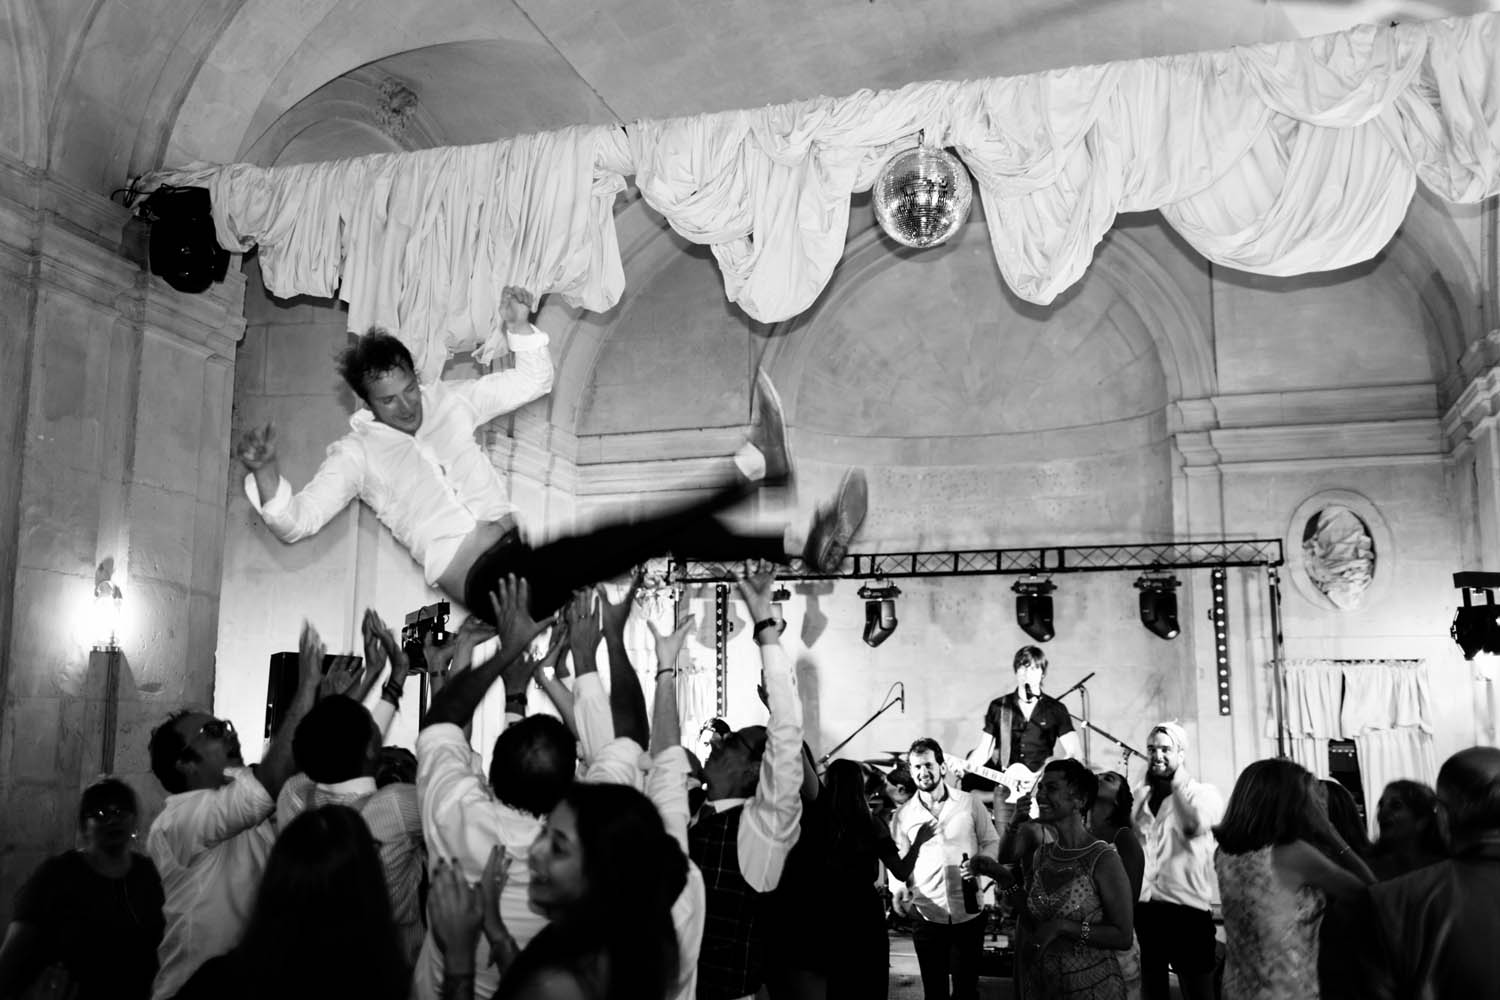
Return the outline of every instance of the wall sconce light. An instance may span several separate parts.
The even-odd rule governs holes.
[[[1453,585],[1463,591],[1463,603],[1457,610],[1449,633],[1462,650],[1465,660],[1473,661],[1478,654],[1500,654],[1500,608],[1495,603],[1494,588],[1500,587],[1500,573],[1472,572],[1460,572],[1453,575]],[[1472,596],[1481,592],[1486,599],[1482,605],[1471,604]]]
[[[1176,638],[1180,633],[1176,592],[1181,583],[1175,576],[1146,574],[1137,579],[1134,585],[1139,591],[1139,613],[1142,624],[1152,633],[1162,639],[1169,640]]]
[[[1029,636],[1038,642],[1049,642],[1055,635],[1053,600],[1050,595],[1057,588],[1050,580],[1032,577],[1015,583],[1011,588],[1016,594],[1016,624]]]
[[[858,595],[866,601],[866,621],[863,636],[864,642],[873,648],[883,643],[895,630],[898,624],[895,607],[895,599],[902,592],[893,584],[881,577],[859,588]]]
[[[114,567],[113,559],[105,559],[96,570],[96,580],[88,630],[93,649],[97,651],[117,651],[123,608],[123,593],[113,580]]]

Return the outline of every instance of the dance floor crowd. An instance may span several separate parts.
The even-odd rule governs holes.
[[[911,931],[927,997],[972,997],[1001,928],[1014,995],[1042,998],[1167,998],[1172,979],[1186,998],[1468,997],[1500,995],[1500,750],[1472,747],[1444,762],[1434,786],[1398,780],[1377,797],[1378,839],[1371,844],[1353,795],[1282,758],[1244,767],[1228,795],[1190,774],[1187,731],[1168,720],[1136,735],[1147,743],[1143,782],[1079,763],[1039,691],[1046,657],[1030,646],[1016,658],[1017,693],[985,717],[986,746],[960,760],[918,732],[903,757],[882,766],[840,758],[820,770],[803,738],[802,706],[772,606],[773,572],[748,566],[738,586],[760,655],[767,723],[735,730],[716,719],[702,758],[685,748],[673,680],[692,619],[656,638],[657,680],[650,709],[623,637],[635,589],[614,603],[602,589],[578,592],[556,619],[533,621],[527,581],[507,577],[492,596],[492,625],[471,618],[447,643],[423,651],[432,695],[413,753],[384,745],[410,666],[404,647],[373,611],[364,617],[364,657],[335,658],[332,668],[312,627],[302,633],[297,693],[258,763],[246,766],[233,724],[193,708],[171,714],[150,737],[151,768],[167,794],[163,811],[142,831],[135,792],[111,777],[85,788],[77,809],[80,847],[45,861],[18,894],[0,954],[0,998],[388,998],[553,997],[621,1000],[886,997],[892,921]],[[486,769],[467,732],[482,699],[500,684],[509,710]],[[1036,763],[1035,786],[979,791],[964,771]],[[550,695],[558,713],[524,715],[531,684]],[[475,648],[493,638],[499,651],[476,663]]]

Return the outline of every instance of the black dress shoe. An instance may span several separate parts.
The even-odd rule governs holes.
[[[781,401],[769,377],[762,369],[758,369],[754,390],[749,442],[762,453],[766,471],[761,485],[771,487],[791,486],[793,475],[790,448]]]
[[[839,570],[848,552],[848,548],[865,518],[868,504],[868,486],[865,474],[860,470],[854,469],[845,474],[832,503],[818,510],[813,519],[803,558],[808,567],[819,573],[834,573]]]

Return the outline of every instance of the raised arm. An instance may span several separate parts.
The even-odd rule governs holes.
[[[766,744],[756,791],[744,808],[737,845],[742,875],[753,890],[767,892],[778,886],[788,853],[797,839],[802,811],[802,707],[795,688],[790,660],[781,645],[770,607],[775,574],[764,563],[753,574],[742,573],[737,582],[752,622],[765,623],[753,636],[760,649],[769,715]]]
[[[515,357],[515,368],[490,374],[471,382],[454,384],[449,387],[468,400],[481,424],[499,415],[513,411],[549,392],[553,386],[554,368],[550,353],[548,336],[534,327],[529,320],[536,303],[530,292],[517,286],[508,286],[502,292],[502,312],[506,342]],[[501,351],[494,338],[474,355],[481,364],[490,364]]]
[[[493,595],[502,648],[491,659],[449,680],[435,697],[423,722],[423,727],[447,723],[466,726],[491,686],[504,677],[508,696],[517,689],[524,694],[531,667],[524,655],[531,640],[552,622],[551,618],[540,624],[532,620],[528,611],[529,583],[509,575]]]
[[[287,713],[260,762],[253,767],[256,777],[274,804],[282,786],[295,769],[292,752],[292,742],[297,726],[316,701],[322,677],[322,671],[325,648],[317,632],[310,623],[305,622],[299,641],[299,679],[298,686]]]
[[[358,494],[364,475],[362,453],[356,444],[342,439],[329,447],[327,455],[308,485],[293,495],[290,484],[280,475],[273,426],[269,423],[263,428],[252,429],[242,436],[235,452],[249,472],[244,483],[246,495],[269,529],[283,542],[294,542],[318,532]]]
[[[629,660],[624,638],[624,630],[643,577],[643,571],[637,570],[626,593],[619,603],[611,603],[603,585],[597,587],[601,625],[609,662],[611,682],[610,699],[614,736],[633,739],[643,747],[649,744],[649,725],[644,696],[638,676]]]
[[[689,615],[679,623],[674,631],[663,637],[652,621],[647,624],[654,639],[657,656],[657,668],[650,751],[654,755],[670,747],[682,745],[679,709],[676,693],[676,679],[678,664],[686,637],[696,623],[696,615]]]

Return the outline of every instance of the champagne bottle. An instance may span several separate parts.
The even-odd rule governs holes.
[[[980,911],[977,880],[973,874],[961,876],[961,886],[965,913],[975,914]],[[969,862],[969,855],[965,852],[961,857],[964,863]]]

